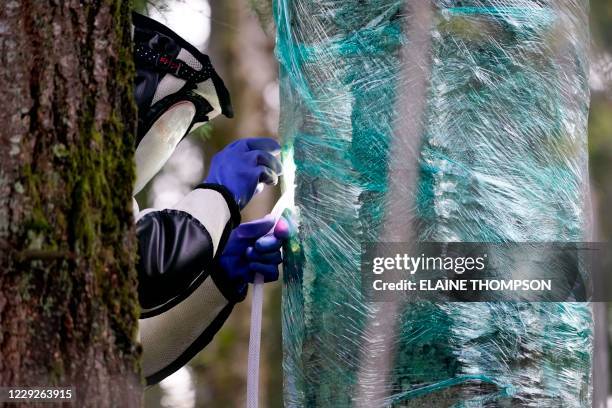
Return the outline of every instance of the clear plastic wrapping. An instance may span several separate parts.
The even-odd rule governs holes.
[[[592,316],[588,303],[415,303],[383,306],[366,302],[361,291],[360,259],[362,243],[388,240],[389,226],[410,223],[415,240],[426,242],[576,242],[588,239],[588,183],[586,134],[588,111],[588,2],[580,0],[441,0],[421,1],[276,0],[275,13],[281,80],[281,123],[288,188],[295,188],[294,215],[299,231],[285,251],[283,313],[285,405],[295,407],[408,406],[441,407],[590,407]],[[415,161],[397,141],[407,129],[419,136],[415,180],[409,180],[410,172],[392,171],[394,164]],[[421,30],[427,41],[410,38]],[[430,9],[424,14],[417,9],[425,4]]]

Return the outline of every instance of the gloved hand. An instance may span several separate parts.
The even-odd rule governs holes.
[[[251,138],[235,141],[214,156],[211,163],[210,170],[205,182],[222,185],[228,189],[234,197],[240,209],[244,208],[253,196],[259,183],[276,184],[282,169],[279,160],[270,153],[280,149],[280,145],[272,138]]]
[[[274,225],[274,220],[270,215],[261,219],[242,224],[232,231],[224,251],[220,257],[218,264],[227,278],[241,291],[246,288],[247,283],[253,283],[256,272],[262,274],[266,283],[277,280],[279,276],[278,266],[282,261],[281,247],[283,243],[289,236],[289,223],[282,217],[274,228],[273,232],[268,234]]]

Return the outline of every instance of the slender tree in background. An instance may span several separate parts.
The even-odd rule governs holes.
[[[136,109],[131,99],[132,68],[129,1],[32,1],[10,0],[0,7],[0,86],[3,96],[0,123],[0,386],[75,386],[79,406],[113,407],[138,406],[140,401],[139,353],[135,342],[138,312],[136,289],[135,250],[131,209],[133,136]]]
[[[609,243],[612,236],[612,217],[608,216],[606,203],[612,201],[612,183],[609,178],[612,171],[612,104],[612,31],[608,30],[612,22],[612,3],[607,0],[590,0],[593,41],[591,71],[592,95],[589,119],[589,143],[590,163],[593,187],[593,201],[595,205],[595,240]],[[610,377],[609,373],[611,360],[609,335],[611,303],[594,303],[595,336],[594,343],[594,350],[593,399],[593,407],[600,408],[605,407],[610,388]]]
[[[211,138],[205,143],[207,162],[213,154],[234,139],[257,136],[276,136],[277,118],[264,96],[274,86],[278,70],[273,52],[274,48],[274,36],[265,34],[250,1],[238,0],[211,0],[211,36],[207,50],[230,90],[236,115],[232,120],[219,119],[213,122]],[[250,315],[250,297],[235,309],[227,322],[209,346],[192,362],[198,407],[219,406],[243,406],[245,402]],[[272,408],[282,406],[282,385],[280,319],[280,283],[266,285],[262,341],[262,357],[260,369],[260,406]],[[252,201],[243,213],[243,221],[262,217],[273,208],[276,192],[268,187]]]

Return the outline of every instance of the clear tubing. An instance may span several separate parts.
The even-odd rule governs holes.
[[[256,273],[254,278],[251,311],[250,333],[249,344],[247,368],[247,408],[257,408],[259,399],[259,372],[261,332],[261,328],[263,305],[263,295],[264,279],[263,275]],[[284,193],[277,202],[272,210],[271,215],[275,220],[274,225],[276,226],[281,217],[283,212],[288,206],[291,199],[290,193]],[[274,227],[267,233],[272,235]]]

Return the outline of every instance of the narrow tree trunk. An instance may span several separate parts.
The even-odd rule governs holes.
[[[131,97],[132,76],[129,1],[43,1],[9,0],[0,7],[0,88],[3,96],[0,123],[0,386],[46,386],[59,385],[76,387],[77,406],[115,407],[140,405],[140,382],[136,336],[138,312],[136,291],[135,250],[131,208],[133,137],[135,110]]]
[[[276,137],[278,109],[265,100],[265,92],[273,93],[278,70],[274,55],[274,36],[266,36],[248,1],[240,0],[210,0],[212,29],[207,51],[230,91],[235,114],[232,120],[220,118],[213,122],[213,134],[206,143],[206,156],[208,165],[212,155],[234,139],[249,137]],[[251,297],[234,309],[231,316],[213,342],[205,348],[193,365],[199,406],[244,406],[246,395],[246,368],[248,353]],[[267,284],[264,290],[265,297],[260,368],[260,405],[269,408],[282,406],[280,388],[282,382],[280,324],[280,284]],[[256,195],[242,213],[243,222],[262,217],[271,210],[278,195],[278,190],[266,187],[262,193]],[[220,369],[224,374],[219,377]]]

